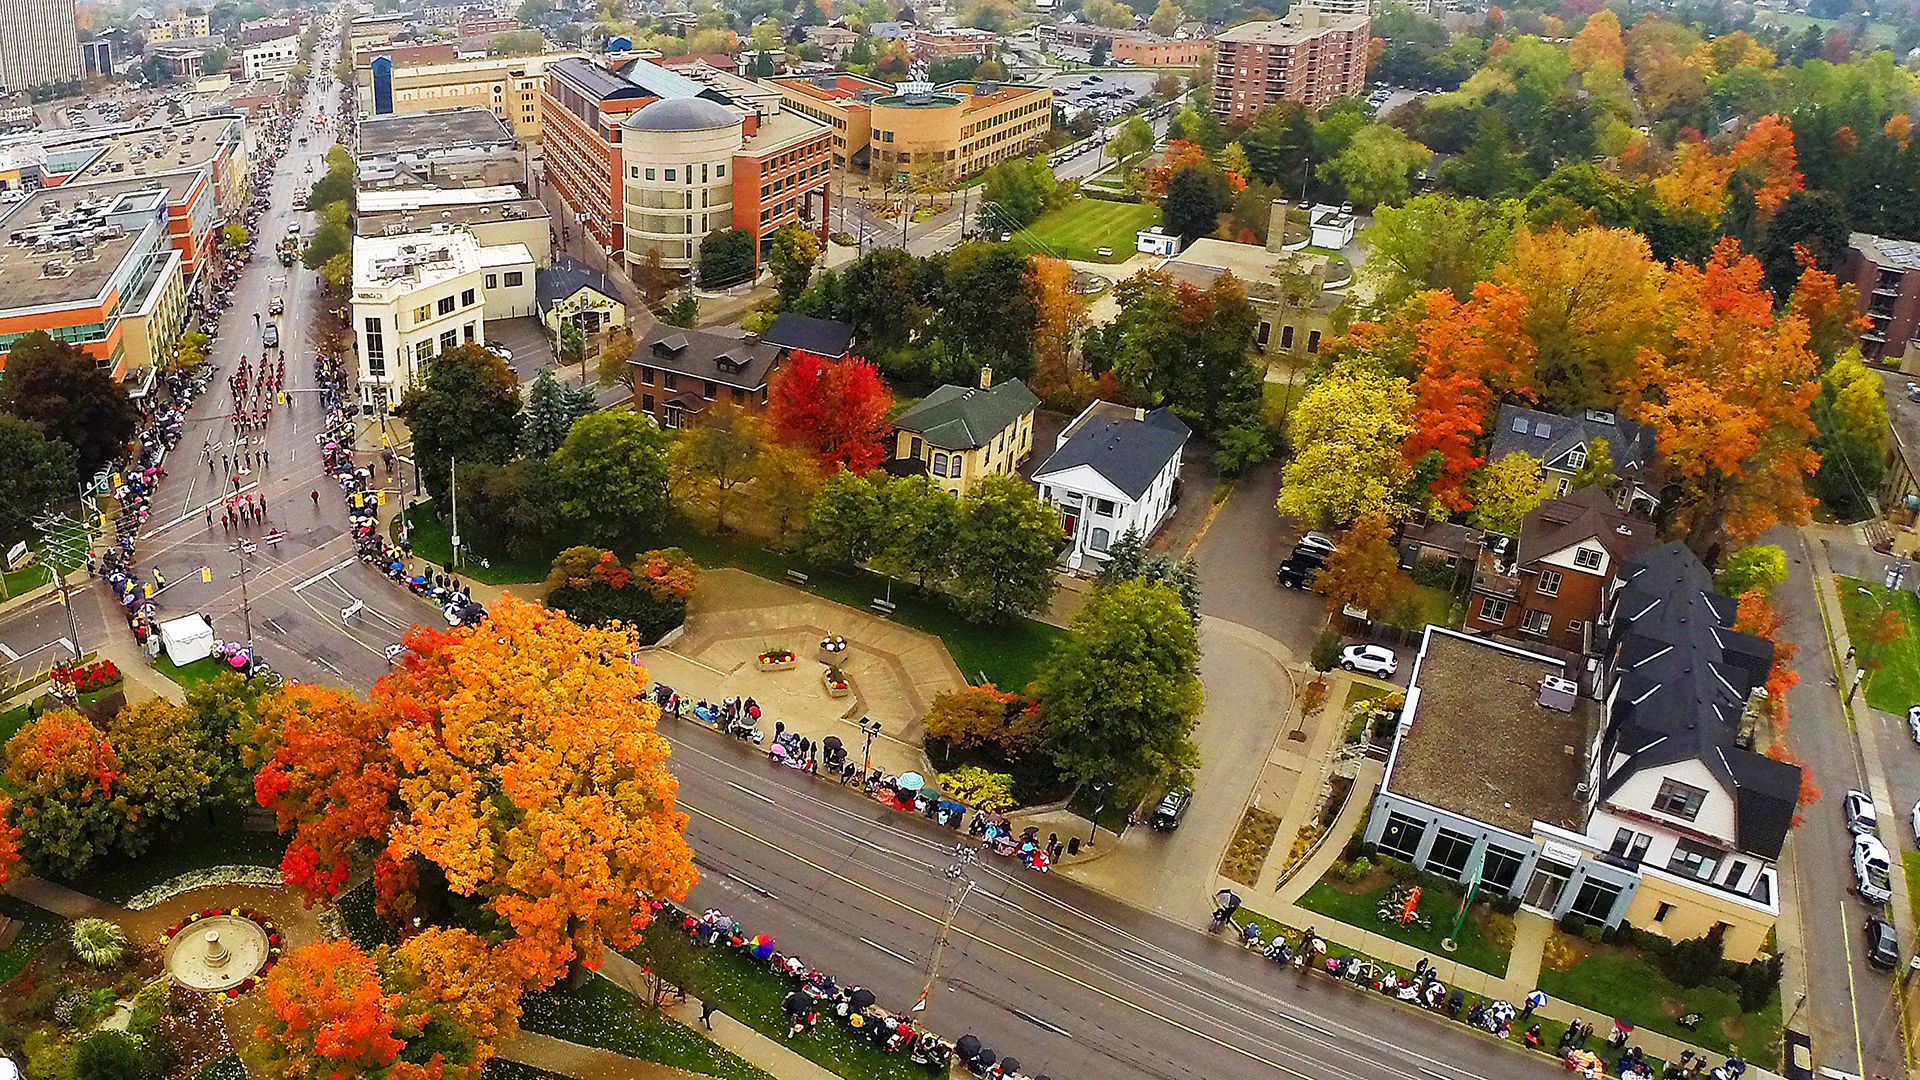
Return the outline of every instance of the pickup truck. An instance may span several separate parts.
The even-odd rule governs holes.
[[[1852,852],[1853,867],[1856,877],[1856,887],[1863,900],[1875,905],[1885,904],[1891,897],[1890,874],[1890,859],[1887,849],[1879,839],[1869,834],[1855,836]]]

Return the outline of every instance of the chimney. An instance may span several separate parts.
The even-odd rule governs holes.
[[[1137,421],[1144,421],[1146,416],[1146,409],[1142,407],[1136,407],[1133,411],[1133,418]]]
[[[979,387],[983,390],[990,389],[992,385],[992,369],[990,365],[983,365],[980,372],[979,383]]]

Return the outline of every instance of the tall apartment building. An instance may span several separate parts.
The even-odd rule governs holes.
[[[1887,238],[1861,233],[1853,233],[1838,275],[1843,283],[1854,283],[1859,293],[1859,314],[1866,316],[1871,324],[1861,332],[1860,347],[1865,358],[1898,360],[1920,351],[1920,242]]]
[[[1214,109],[1221,117],[1250,121],[1265,106],[1285,101],[1297,102],[1316,111],[1343,97],[1360,95],[1365,89],[1370,39],[1370,19],[1364,14],[1329,16],[1311,4],[1296,5],[1282,20],[1242,24],[1218,34],[1214,81]]]
[[[0,0],[0,82],[8,94],[45,83],[82,78],[83,71],[74,0]]]

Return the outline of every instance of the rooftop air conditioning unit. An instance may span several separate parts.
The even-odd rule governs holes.
[[[1556,676],[1549,675],[1541,678],[1539,702],[1542,706],[1562,712],[1571,712],[1577,699],[1578,685],[1572,681]]]

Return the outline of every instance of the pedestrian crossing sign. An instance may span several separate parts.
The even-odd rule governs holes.
[[[376,497],[378,505],[384,506],[387,500],[387,491],[381,490],[376,492]]]

